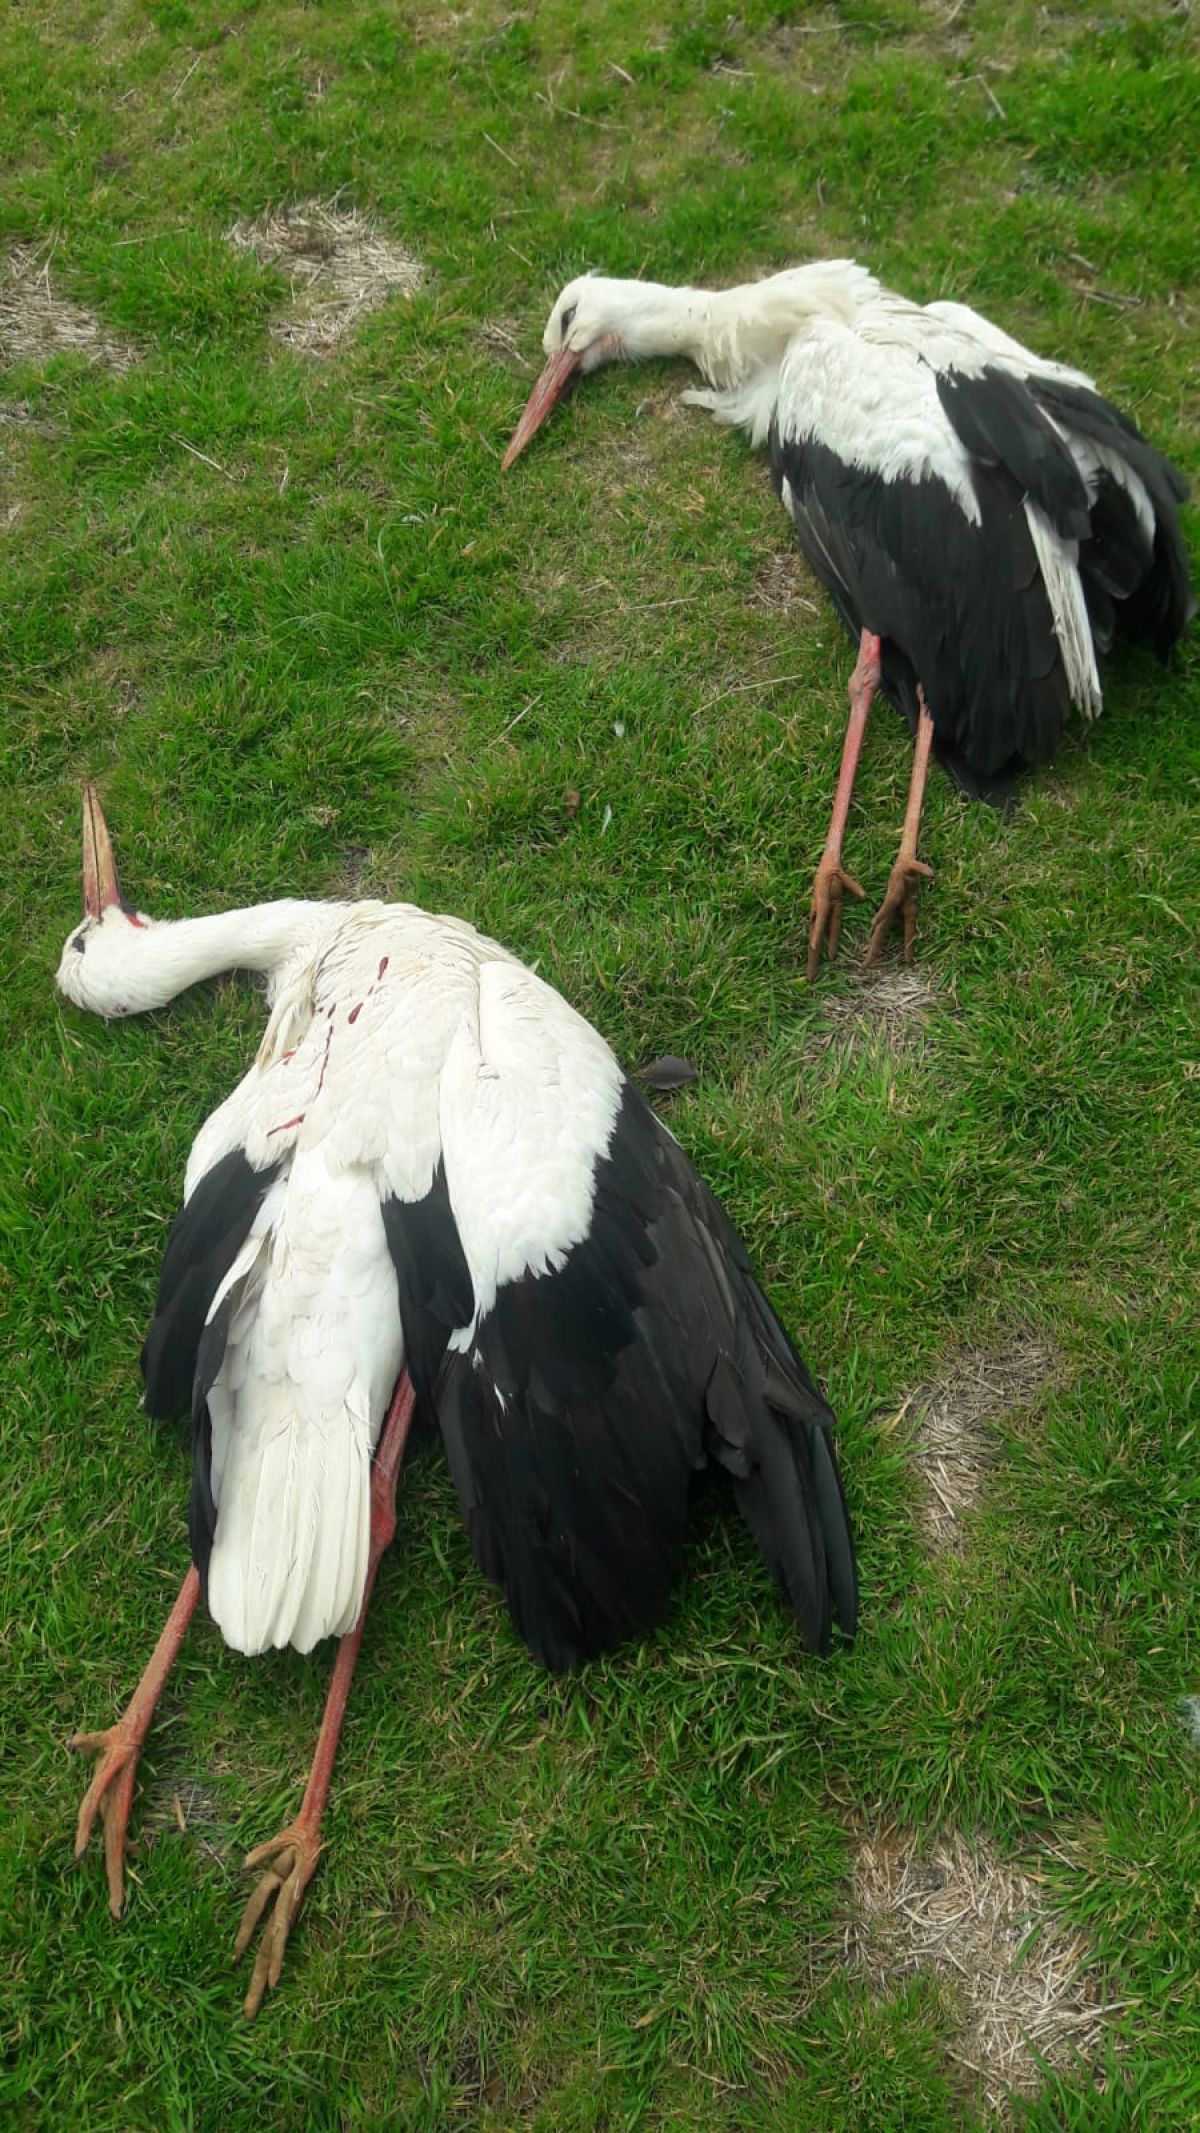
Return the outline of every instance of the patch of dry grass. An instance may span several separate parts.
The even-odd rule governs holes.
[[[1119,2008],[1105,1999],[1102,1981],[1090,1967],[1088,1942],[1051,1910],[1037,1877],[1002,1859],[987,1839],[954,1835],[919,1850],[915,1839],[893,1828],[863,1835],[855,1861],[852,1893],[854,1920],[847,1937],[848,1951],[881,1993],[919,1971],[933,1971],[962,2015],[949,2046],[950,2058],[979,2082],[989,2108],[1003,2116],[1012,2097],[1037,2091],[1045,2064],[1058,2071],[1103,2057],[1109,2019]]]
[[[929,1015],[939,998],[927,975],[918,967],[895,963],[884,963],[877,967],[842,965],[849,990],[822,1003],[827,1026],[816,1042],[821,1051],[840,1041],[855,1046],[881,1046],[894,1055],[918,1043]]]
[[[364,316],[380,307],[394,290],[410,298],[422,284],[425,269],[413,255],[358,211],[314,199],[292,207],[269,211],[254,220],[239,219],[225,235],[236,249],[251,251],[263,264],[278,266],[287,276],[291,291],[288,310],[272,325],[273,336],[285,344],[314,354],[327,354],[348,336]]]
[[[768,556],[756,571],[750,595],[751,604],[775,613],[792,613],[800,611],[817,616],[822,612],[815,584],[802,559],[798,549],[785,549]]]
[[[11,363],[41,360],[65,352],[84,356],[87,360],[123,372],[137,360],[138,352],[131,342],[111,332],[92,311],[57,294],[52,273],[54,243],[13,245],[0,263],[0,361]],[[10,403],[0,419],[11,425],[29,419],[19,403]]]
[[[964,1543],[963,1522],[980,1502],[995,1455],[994,1425],[1003,1415],[1028,1405],[1055,1370],[1055,1352],[1043,1338],[1027,1333],[996,1349],[966,1349],[956,1354],[942,1379],[913,1393],[904,1411],[916,1411],[912,1458],[924,1486],[918,1515],[925,1536],[935,1551],[960,1551]]]

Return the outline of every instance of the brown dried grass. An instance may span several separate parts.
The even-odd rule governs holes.
[[[981,1501],[996,1454],[994,1427],[1001,1417],[1028,1405],[1052,1375],[1056,1360],[1053,1348],[1039,1335],[1021,1334],[994,1348],[968,1348],[956,1353],[942,1379],[913,1393],[900,1414],[916,1414],[911,1456],[925,1486],[918,1519],[931,1546],[939,1552],[960,1552],[964,1544],[964,1521]]]
[[[922,971],[911,965],[887,963],[873,967],[843,965],[848,991],[823,1001],[825,1027],[815,1040],[817,1050],[826,1050],[835,1043],[881,1046],[895,1055],[919,1044],[927,1020],[939,997]]]
[[[1108,2022],[1121,2003],[1107,2001],[1084,1935],[1056,1914],[1036,1874],[1004,1861],[985,1838],[968,1841],[958,1833],[919,1850],[915,1839],[891,1827],[862,1836],[853,1872],[853,1921],[847,1933],[847,1952],[881,1992],[920,1971],[933,1971],[962,2015],[948,2048],[951,2059],[979,2083],[989,2106],[1002,2118],[1011,2099],[1039,2088],[1045,2066],[1061,2071],[1103,2058]]]
[[[110,331],[91,310],[56,294],[51,270],[55,243],[37,245],[17,244],[0,261],[0,360],[5,362],[42,361],[57,353],[70,352],[117,371],[127,370],[138,358],[134,344]],[[19,403],[10,404],[5,420],[20,423]]]
[[[380,307],[394,290],[410,298],[421,284],[425,269],[409,252],[356,210],[314,200],[235,223],[225,236],[235,248],[251,251],[263,264],[279,266],[289,279],[290,301],[287,311],[272,325],[273,336],[285,344],[314,354],[328,354],[351,333],[363,317]]]

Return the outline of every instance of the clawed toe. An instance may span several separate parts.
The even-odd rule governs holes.
[[[865,963],[870,967],[878,961],[883,945],[897,916],[903,919],[903,959],[911,963],[916,930],[920,883],[934,877],[933,867],[915,857],[902,853],[893,866],[885,896],[873,922]]]
[[[235,1961],[245,1952],[264,1917],[263,1933],[243,2008],[247,2021],[255,2018],[268,1989],[274,1990],[280,1979],[288,1938],[306,1889],[316,1869],[322,1847],[316,1832],[298,1820],[272,1839],[250,1851],[244,1863],[247,1870],[264,1864],[265,1869],[245,1905],[234,1948]]]
[[[98,1753],[100,1759],[78,1812],[74,1853],[76,1860],[83,1859],[99,1813],[103,1827],[106,1877],[111,1915],[119,1919],[124,1907],[124,1865],[128,1822],[131,1809],[140,1743],[119,1724],[102,1732],[72,1735],[69,1745],[82,1751]]]
[[[808,944],[807,981],[814,983],[819,972],[822,944],[830,963],[835,959],[840,936],[844,896],[847,892],[862,901],[865,893],[860,884],[846,873],[837,860],[824,858],[814,878],[810,908]]]

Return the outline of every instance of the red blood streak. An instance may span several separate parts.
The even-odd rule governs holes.
[[[323,1087],[334,1030],[332,1018],[334,1010],[330,1009],[330,1023],[327,1033],[326,1046],[319,1079],[317,1094],[319,1095]]]
[[[360,1001],[348,1014],[348,1021],[351,1025],[356,1021],[362,1010],[363,1002]]]
[[[382,979],[389,965],[389,959],[385,954],[380,961],[378,972],[378,979]]]
[[[301,1113],[269,1130],[268,1137],[274,1134],[294,1129],[304,1122],[305,1114]]]

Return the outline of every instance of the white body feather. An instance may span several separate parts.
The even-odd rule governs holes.
[[[240,1149],[256,1170],[280,1166],[208,1316],[232,1300],[224,1357],[208,1397],[216,1526],[208,1574],[209,1606],[227,1642],[246,1654],[289,1643],[301,1650],[353,1626],[361,1605],[368,1558],[370,1458],[405,1355],[397,1286],[380,1208],[384,1199],[423,1200],[441,1162],[480,1316],[506,1280],[556,1267],[588,1231],[595,1163],[614,1129],[623,1076],[607,1044],[561,997],[512,956],[465,924],[405,905],[280,905],[176,924],[129,923],[122,912],[81,929],[87,952],[64,951],[58,983],[78,1003],[109,1015],[160,1004],[200,977],[237,965],[268,969],[273,1010],[254,1065],[197,1134],[186,1172],[185,1201],[224,1155]],[[474,1325],[458,1328],[452,1345],[466,1346]]]
[[[568,285],[556,302],[543,339],[548,353],[563,343],[580,347],[584,369],[614,356],[682,355],[694,363],[709,384],[681,397],[741,429],[760,447],[774,425],[784,440],[811,440],[887,482],[937,480],[969,525],[978,526],[981,514],[971,460],[938,398],[939,373],[973,377],[989,366],[1096,391],[1086,373],[1039,357],[965,305],[943,301],[920,307],[889,291],[855,261],[816,262],[722,292],[585,276]],[[1088,719],[1101,709],[1101,689],[1075,541],[1063,537],[1029,499],[1025,516],[1045,586],[1071,700]],[[1103,470],[1127,491],[1146,535],[1153,538],[1155,509],[1142,481],[1122,457],[1057,424],[1092,500]]]

